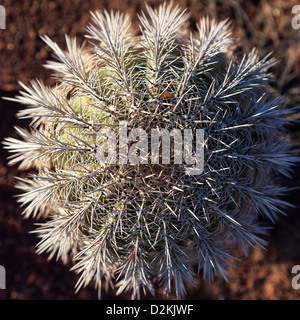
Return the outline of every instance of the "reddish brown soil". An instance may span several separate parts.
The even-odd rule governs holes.
[[[84,29],[90,19],[89,10],[118,9],[129,12],[136,22],[136,13],[144,8],[144,1],[136,0],[59,0],[55,1],[39,0],[6,0],[1,3],[6,8],[7,18],[7,30],[0,30],[0,96],[13,97],[19,89],[18,80],[28,84],[28,80],[36,77],[52,84],[48,74],[42,67],[46,60],[51,58],[50,51],[38,36],[46,34],[64,48],[64,33],[83,39]],[[35,246],[38,240],[30,231],[34,230],[34,220],[21,218],[21,209],[16,202],[14,184],[14,176],[25,175],[16,169],[7,166],[7,153],[1,148],[0,153],[0,265],[5,266],[7,274],[7,290],[0,290],[0,299],[97,299],[97,294],[91,286],[74,295],[74,286],[78,277],[68,270],[71,266],[54,261],[47,261],[47,255],[38,256],[35,252]],[[241,37],[241,46],[247,52],[254,44],[262,54],[273,49],[273,56],[280,58],[282,62],[273,70],[277,79],[272,86],[288,97],[292,104],[299,104],[300,73],[300,30],[296,31],[291,28],[291,8],[298,2],[281,0],[267,1],[210,1],[183,0],[174,2],[187,7],[191,14],[190,23],[191,29],[195,28],[195,22],[202,16],[207,14],[218,19],[229,17],[232,21],[233,33]],[[270,244],[266,251],[259,249],[253,250],[247,258],[240,257],[241,261],[237,263],[237,268],[230,269],[229,283],[217,279],[212,285],[202,282],[195,288],[189,291],[187,299],[300,299],[300,290],[294,290],[291,285],[292,276],[291,269],[296,264],[300,264],[300,223],[299,212],[300,204],[299,189],[290,193],[287,198],[295,207],[286,211],[287,216],[281,218],[265,238]],[[26,125],[14,117],[20,105],[0,99],[1,116],[0,121],[0,140],[14,134],[13,125]],[[300,186],[300,170],[298,166],[292,179],[287,182],[291,187]],[[114,291],[103,292],[102,299],[115,299]],[[299,141],[300,127],[295,126],[292,129]],[[148,4],[155,5],[162,1],[152,0]],[[159,291],[155,298],[162,299],[163,295]],[[128,299],[129,295],[123,295],[117,298]]]

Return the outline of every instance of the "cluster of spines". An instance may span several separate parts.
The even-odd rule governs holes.
[[[66,261],[71,257],[76,263],[73,269],[80,273],[77,290],[93,281],[100,292],[103,278],[112,285],[117,282],[118,293],[131,289],[133,297],[140,297],[140,289],[154,293],[153,283],[157,281],[170,294],[173,280],[177,296],[185,295],[185,282],[193,284],[195,276],[193,267],[198,261],[198,272],[203,272],[204,278],[211,280],[215,273],[227,278],[226,265],[232,261],[231,249],[238,244],[246,254],[248,246],[265,245],[265,241],[258,237],[266,230],[256,222],[261,214],[273,222],[286,204],[280,197],[287,190],[277,185],[273,176],[278,173],[289,176],[292,164],[298,159],[291,156],[291,145],[286,136],[286,117],[295,110],[287,108],[282,98],[273,98],[264,91],[263,85],[270,77],[267,70],[275,61],[267,58],[260,60],[254,50],[237,63],[228,47],[234,43],[229,36],[227,20],[219,24],[204,17],[200,22],[197,33],[186,36],[183,31],[188,16],[177,7],[165,4],[154,10],[147,6],[148,17],[144,13],[140,16],[142,36],[133,36],[128,15],[117,13],[93,14],[94,25],[88,26],[89,37],[93,43],[92,50],[77,46],[75,40],[66,36],[67,52],[62,50],[46,36],[42,39],[53,49],[58,62],[50,62],[45,66],[54,71],[59,82],[52,90],[38,81],[32,81],[31,87],[21,84],[24,90],[15,100],[29,106],[18,113],[21,118],[32,118],[31,132],[16,128],[22,140],[11,138],[6,139],[6,147],[14,153],[10,164],[21,162],[20,169],[36,166],[38,173],[20,181],[18,185],[24,192],[19,201],[28,207],[24,210],[25,217],[49,218],[35,230],[41,238],[38,248],[39,254],[45,251]],[[141,127],[149,131],[154,127],[170,129],[201,128],[205,130],[205,170],[200,176],[186,176],[184,168],[170,165],[100,165],[96,157],[97,134],[102,127],[115,128],[125,119],[130,128]]]

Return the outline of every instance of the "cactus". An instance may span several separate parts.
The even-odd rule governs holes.
[[[12,154],[9,164],[20,163],[20,170],[37,169],[25,179],[18,178],[17,187],[24,191],[19,197],[25,217],[43,219],[35,231],[40,238],[37,253],[47,252],[51,258],[55,256],[65,262],[72,260],[74,271],[80,274],[75,291],[92,282],[100,294],[103,280],[117,289],[116,295],[129,290],[134,298],[140,298],[141,292],[154,294],[154,287],[161,286],[168,295],[173,289],[178,297],[186,295],[186,285],[195,285],[197,273],[210,281],[217,275],[228,279],[228,266],[234,262],[233,249],[237,247],[246,255],[250,247],[267,245],[261,237],[266,231],[263,220],[274,221],[288,204],[280,198],[288,189],[278,183],[278,175],[290,176],[292,165],[297,161],[286,127],[293,111],[281,96],[275,97],[264,86],[271,76],[268,70],[276,61],[268,56],[260,60],[255,49],[238,61],[233,52],[234,40],[230,37],[228,21],[216,22],[203,17],[192,34],[187,29],[188,15],[178,7],[171,4],[163,4],[156,11],[147,5],[147,12],[140,15],[141,35],[135,35],[128,15],[114,12],[92,13],[93,22],[87,29],[91,45],[78,46],[75,39],[66,36],[67,51],[63,51],[45,35],[43,39],[54,51],[57,61],[49,61],[46,67],[54,71],[56,85],[50,88],[37,79],[27,86],[20,83],[24,90],[14,99],[28,107],[19,111],[18,117],[31,119],[30,130],[15,128],[21,139],[7,138],[4,145]],[[171,163],[140,162],[136,164],[98,161],[97,152],[104,142],[99,139],[99,132],[106,128],[116,133],[120,123],[125,121],[129,129],[140,128],[148,133],[153,129],[204,130],[204,169],[199,175],[187,175],[187,164],[174,164],[174,146],[170,147]]]

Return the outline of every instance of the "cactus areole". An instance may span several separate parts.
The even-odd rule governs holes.
[[[246,254],[250,246],[264,246],[265,242],[260,236],[267,230],[261,222],[269,219],[272,223],[287,205],[280,197],[286,192],[286,188],[278,184],[278,175],[289,176],[295,160],[286,126],[293,111],[280,96],[275,97],[267,91],[265,84],[270,78],[269,69],[275,62],[267,57],[259,59],[255,49],[238,60],[233,53],[234,42],[228,30],[228,21],[216,22],[203,17],[192,34],[186,29],[187,13],[171,4],[163,4],[156,11],[147,5],[147,11],[139,16],[141,26],[139,36],[132,30],[129,16],[118,13],[92,13],[93,22],[87,29],[90,45],[78,46],[75,39],[66,36],[67,51],[63,51],[45,35],[44,40],[54,52],[56,59],[48,62],[46,68],[53,70],[57,83],[51,88],[36,80],[27,85],[22,84],[23,90],[14,100],[26,105],[17,116],[32,119],[29,130],[16,128],[21,139],[7,138],[4,145],[12,154],[9,164],[19,163],[21,170],[36,169],[36,173],[18,181],[17,187],[22,190],[19,200],[24,207],[24,216],[39,218],[39,223],[35,231],[40,238],[37,253],[47,252],[52,257],[74,261],[73,270],[80,274],[75,290],[92,283],[100,292],[103,281],[117,287],[117,294],[130,290],[133,298],[140,298],[141,292],[154,294],[155,288],[163,287],[166,294],[174,291],[178,297],[186,294],[186,285],[194,285],[198,275],[210,281],[216,275],[228,278],[228,265],[233,263],[233,249],[238,247]]]

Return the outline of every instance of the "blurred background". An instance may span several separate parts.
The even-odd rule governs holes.
[[[0,3],[6,10],[6,30],[0,30],[0,97],[14,97],[20,88],[18,80],[27,84],[30,79],[38,78],[51,85],[53,80],[43,66],[46,60],[51,58],[51,53],[39,36],[46,34],[65,49],[64,34],[78,37],[79,42],[84,41],[85,27],[90,21],[90,10],[118,10],[129,13],[135,26],[138,27],[137,14],[145,8],[145,1],[139,0],[5,0]],[[258,0],[254,1],[222,0],[173,0],[174,4],[179,4],[190,13],[190,30],[196,30],[196,24],[203,15],[219,20],[230,18],[233,35],[239,38],[237,54],[248,53],[255,45],[261,57],[271,51],[280,62],[272,69],[274,77],[269,86],[269,90],[276,90],[287,97],[289,104],[300,105],[300,29],[293,29],[292,20],[297,14],[291,12],[294,6],[300,4],[298,0]],[[97,299],[97,295],[92,286],[81,290],[78,294],[74,295],[74,286],[79,276],[69,271],[71,265],[65,265],[54,260],[47,261],[47,255],[36,255],[35,246],[39,239],[29,231],[34,230],[36,221],[30,219],[24,220],[15,197],[14,176],[25,176],[16,167],[7,167],[7,152],[0,147],[0,264],[6,268],[6,290],[0,290],[0,299]],[[286,299],[291,300],[300,299],[300,290],[293,289],[291,283],[293,276],[291,270],[294,265],[300,265],[300,189],[291,192],[284,198],[295,206],[286,211],[286,217],[282,215],[264,239],[270,243],[266,250],[258,248],[254,250],[245,259],[241,254],[236,268],[229,268],[229,282],[219,279],[210,284],[200,280],[196,288],[189,289],[186,299]],[[9,136],[15,136],[13,125],[26,126],[25,122],[16,119],[15,114],[22,106],[0,98],[0,141]],[[292,179],[283,182],[291,187],[300,187],[300,166],[297,166]],[[116,297],[114,291],[110,289],[102,293],[102,299],[130,299],[127,294]],[[296,140],[300,142],[300,124],[290,126]],[[164,1],[148,0],[148,4],[155,7]],[[159,289],[154,299],[165,299]],[[171,295],[169,299],[176,298]]]

